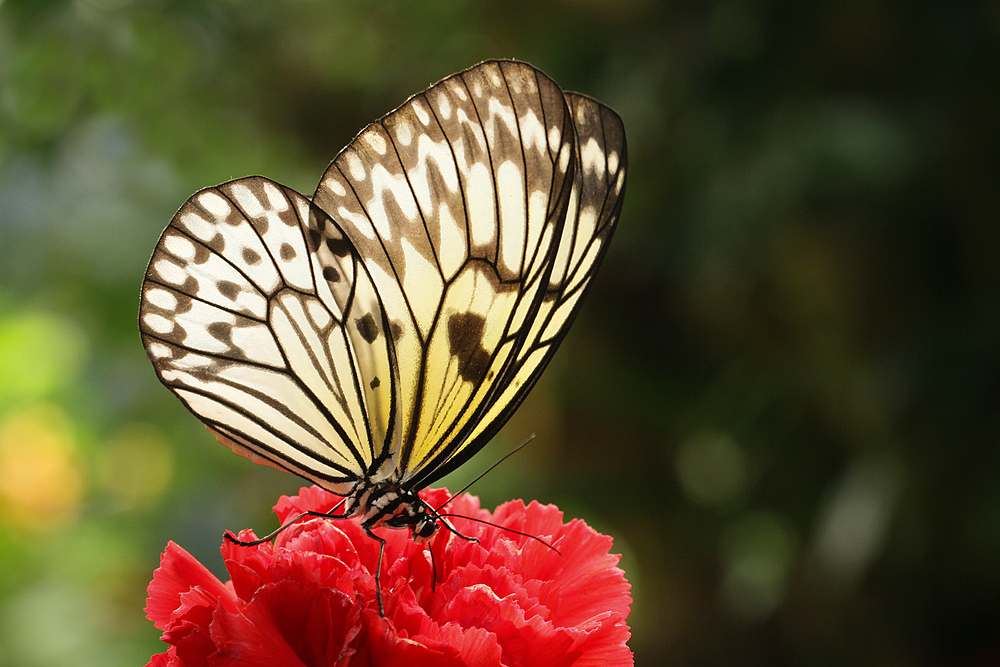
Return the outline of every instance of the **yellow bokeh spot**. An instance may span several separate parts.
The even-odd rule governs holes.
[[[84,489],[84,477],[72,434],[72,425],[67,415],[58,407],[51,405],[39,405],[6,415],[0,422],[0,520],[13,527],[42,531],[54,528],[72,521],[78,512]]]
[[[126,425],[119,430],[101,447],[97,464],[97,479],[106,492],[126,509],[132,509],[149,505],[161,496],[168,486],[174,472],[174,461],[171,446],[161,432],[152,425],[138,423]]]

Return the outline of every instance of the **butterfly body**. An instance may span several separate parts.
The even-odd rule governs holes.
[[[161,237],[145,275],[139,321],[143,341],[159,378],[232,450],[249,458],[299,475],[343,497],[342,515],[362,517],[367,532],[379,526],[408,529],[417,541],[432,537],[441,519],[416,493],[463,463],[487,443],[524,399],[564,337],[609,243],[624,196],[626,156],[624,128],[616,112],[589,97],[565,92],[539,70],[517,61],[487,61],[436,83],[362,131],[331,163],[311,199],[261,176],[239,179],[197,192],[182,206]]]
[[[356,507],[359,514],[363,513],[362,527],[367,530],[383,526],[391,528],[406,528],[410,530],[412,538],[419,543],[427,540],[435,534],[439,527],[439,517],[430,511],[420,499],[416,492],[403,489],[395,482],[384,482],[374,484],[367,488],[362,486],[348,498],[344,512],[350,512],[349,506]]]

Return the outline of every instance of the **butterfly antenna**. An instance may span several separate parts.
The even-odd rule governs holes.
[[[524,442],[498,460],[459,491],[454,494],[433,512],[437,513],[445,507],[457,497],[466,491],[477,482],[507,459],[519,451],[532,441],[535,437],[535,433],[531,433]]]
[[[271,540],[279,534],[296,523],[307,517],[334,519],[339,519],[348,518],[343,514],[334,514],[346,501],[348,497],[345,497],[327,512],[307,511],[300,514],[289,520],[267,535],[260,539],[246,541],[240,540],[227,530],[224,534],[225,539],[239,546],[246,547],[255,546]]]
[[[439,514],[438,518],[450,517],[453,518],[460,518],[488,525],[521,536],[532,539],[542,544],[556,553],[561,555],[561,552],[555,547],[536,535],[524,532],[482,519],[456,514]],[[442,522],[454,532],[465,539],[476,539],[466,537],[450,526],[446,522]]]

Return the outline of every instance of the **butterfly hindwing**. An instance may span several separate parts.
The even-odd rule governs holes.
[[[339,252],[318,252],[315,244],[320,224],[327,239],[337,238],[336,226],[303,196],[264,178],[250,177],[200,191],[184,204],[162,235],[147,270],[140,311],[140,326],[148,353],[159,376],[210,428],[266,461],[334,489],[347,489],[387,448],[394,407],[391,348],[385,336],[386,319],[371,280],[347,239],[326,244]]]

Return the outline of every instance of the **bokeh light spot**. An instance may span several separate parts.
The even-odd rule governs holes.
[[[720,592],[723,603],[733,615],[748,622],[765,620],[784,599],[791,568],[795,561],[798,540],[790,528],[773,514],[762,512],[744,516],[725,531],[722,542],[722,556],[725,569]]]
[[[125,510],[148,506],[157,500],[167,488],[173,476],[174,462],[172,450],[168,441],[158,429],[148,424],[137,423],[127,425],[117,431],[101,449],[97,463],[96,476],[101,487]]]
[[[818,578],[827,588],[836,587],[841,593],[849,592],[882,551],[903,483],[903,466],[896,456],[886,453],[867,453],[856,458],[832,491],[822,509],[818,520],[813,555],[814,564],[819,568]]]
[[[75,378],[86,351],[86,341],[84,335],[72,321],[45,313],[30,312],[0,318],[0,402],[12,399],[36,400],[67,384]]]
[[[0,520],[14,527],[38,531],[48,530],[65,524],[73,520],[78,512],[84,488],[84,476],[74,442],[72,423],[61,409],[52,405],[38,405],[6,416],[0,423]]]
[[[728,434],[703,432],[695,435],[681,445],[676,457],[676,470],[681,487],[689,499],[701,505],[712,506],[724,505],[737,499],[745,489],[747,477],[746,458],[738,443]]]

